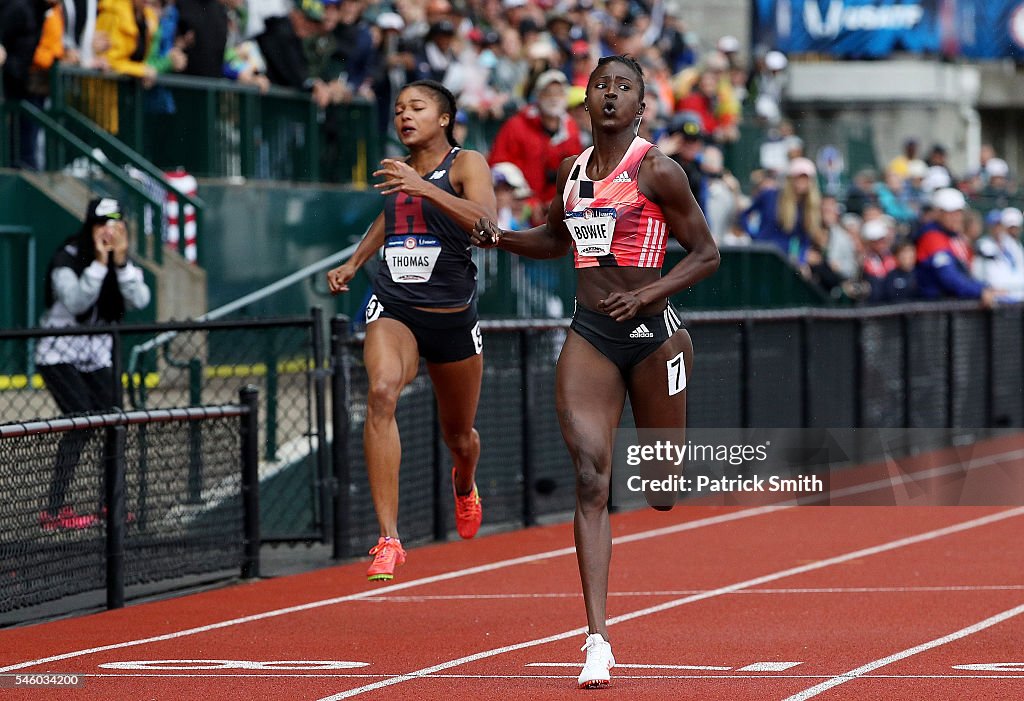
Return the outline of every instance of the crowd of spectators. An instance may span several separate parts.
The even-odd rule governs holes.
[[[590,145],[589,120],[582,106],[587,77],[601,55],[627,53],[636,56],[646,72],[647,109],[638,131],[682,166],[717,241],[724,244],[764,243],[775,246],[831,295],[869,303],[933,297],[967,297],[985,301],[1024,298],[1024,256],[1019,241],[1021,212],[1011,206],[1016,193],[1008,164],[986,145],[975,169],[958,177],[950,171],[945,147],[937,144],[924,153],[914,138],[880,172],[861,170],[840,190],[831,181],[823,194],[816,165],[782,106],[789,60],[779,51],[759,52],[748,62],[736,37],[701,38],[680,19],[667,13],[664,0],[193,0],[5,0],[0,9],[0,51],[6,96],[43,103],[47,90],[46,73],[55,61],[135,76],[148,85],[164,72],[241,81],[266,92],[272,84],[305,91],[321,109],[359,98],[377,102],[381,131],[391,130],[391,102],[400,85],[424,77],[443,81],[459,98],[458,130],[473,119],[503,122],[492,143],[486,144],[505,228],[526,227],[540,222],[553,195],[558,163]],[[742,183],[726,169],[723,151],[738,139],[742,120],[753,120],[769,134],[759,148],[759,167]],[[30,167],[38,146],[25,119],[19,152]],[[338,144],[337,134],[322,139],[326,149]]]
[[[1024,250],[1020,244],[1022,212],[1012,205],[1018,195],[1007,164],[990,145],[983,146],[978,166],[959,178],[948,168],[945,147],[935,144],[923,159],[918,158],[918,141],[908,138],[901,153],[888,162],[881,177],[871,169],[856,173],[842,203],[832,194],[822,194],[815,163],[802,155],[802,145],[795,136],[784,166],[754,171],[749,198],[737,193],[742,208],[733,224],[730,243],[762,242],[773,245],[800,266],[803,273],[835,297],[868,303],[891,303],[922,299],[975,299],[985,305],[1024,300]]]

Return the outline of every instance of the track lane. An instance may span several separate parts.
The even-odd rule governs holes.
[[[388,653],[396,664],[386,667],[375,658],[372,672],[397,674],[451,660],[453,649],[490,649],[520,642],[537,629],[536,637],[582,620],[581,601],[566,597],[554,599],[521,599],[514,605],[469,599],[445,603],[356,601],[207,633],[191,642],[168,641],[138,650],[121,650],[118,659],[234,658],[255,659],[359,660],[358,652]],[[709,583],[724,587],[744,573],[754,576],[786,564],[791,568],[852,548],[918,533],[997,511],[992,509],[790,509],[750,519],[720,523],[707,530],[691,530],[657,539],[636,541],[616,549],[614,590],[698,588],[707,593]],[[367,677],[323,678],[245,678],[224,674],[222,679],[109,677],[90,679],[89,692],[76,690],[76,698],[163,698],[171,688],[176,699],[210,699],[223,693],[257,698],[272,692],[278,697],[308,698],[367,685]],[[552,593],[578,590],[574,558],[561,554],[549,560],[555,567],[522,564],[503,571],[489,571],[458,579],[425,584],[394,595],[537,591]],[[383,606],[401,608],[402,638],[411,637],[420,650],[387,649],[398,636],[393,629],[362,637],[366,622],[375,620]],[[528,539],[533,530],[476,541],[414,550],[414,555],[440,553],[445,564],[451,561],[451,551],[476,550],[493,539],[511,547]],[[679,596],[612,597],[612,615],[676,600]],[[614,516],[616,534],[634,534],[654,516],[664,526],[664,514],[639,512]],[[402,696],[423,685],[443,684],[446,699],[463,681],[448,679],[404,681],[398,689],[385,688],[373,696],[398,693]],[[572,681],[574,674],[551,674],[549,669],[539,688],[509,679],[508,690],[544,692]],[[578,639],[570,636],[551,645],[565,660],[580,660]],[[857,558],[814,571],[823,574],[866,571]],[[333,581],[339,574],[359,582],[364,563],[319,573]],[[231,595],[247,599],[272,581],[230,589]],[[305,574],[302,581],[318,591],[342,585]],[[206,593],[184,604],[185,613],[197,608],[210,617]],[[638,576],[643,564],[660,556],[664,572]],[[651,681],[650,692],[638,688],[639,698],[664,692],[664,682]],[[428,572],[443,563],[426,556],[420,566]],[[684,606],[671,611],[688,618],[698,606]],[[484,622],[476,640],[466,637],[476,621]],[[285,621],[299,632],[280,635],[280,627]],[[94,659],[83,659],[83,671],[96,671]],[[234,606],[245,611],[253,602],[235,601]],[[702,608],[715,597],[697,595]],[[670,517],[678,519],[690,509],[677,509]],[[54,670],[72,671],[68,660]],[[563,526],[556,537],[572,539]],[[113,613],[138,612],[154,604]],[[478,689],[495,688],[490,678]],[[722,602],[740,595],[721,593]],[[148,625],[169,623],[156,617]],[[648,620],[661,621],[667,610]],[[632,567],[623,557],[642,563]],[[470,559],[460,552],[459,563]]]

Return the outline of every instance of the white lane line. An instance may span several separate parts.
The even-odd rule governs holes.
[[[734,584],[656,605],[612,618],[606,622],[609,626],[658,613],[694,602],[712,598],[781,579],[916,544],[990,524],[1024,514],[1024,506],[896,540],[739,582]],[[338,701],[399,683],[432,675],[438,672],[506,653],[559,641],[585,633],[587,627],[580,627],[545,637],[483,651],[431,666],[389,679],[344,691],[328,697],[323,697],[318,701]]]
[[[628,663],[624,664],[616,662],[615,669],[653,669],[676,670],[703,671],[730,671],[734,668],[727,666],[683,665],[657,664],[632,664]],[[527,667],[574,668],[580,668],[580,662],[536,662],[526,664]]]
[[[1024,613],[1024,604],[1022,604],[949,634],[879,659],[835,677],[789,697],[784,701],[805,701],[841,684],[854,680],[882,667],[969,636]]]
[[[854,587],[792,588],[772,588],[752,589],[734,592],[738,595],[840,594],[888,593],[943,593],[966,592],[1024,591],[1024,584],[1012,585],[947,585],[923,586]],[[364,601],[382,603],[423,603],[435,601],[460,601],[520,599],[546,599],[581,598],[581,592],[523,593],[470,594],[392,596],[366,597]],[[664,590],[609,592],[608,597],[654,597],[690,595],[708,591],[707,589],[684,589],[680,590]]]
[[[801,662],[757,662],[740,668],[736,671],[743,672],[769,672],[784,671],[803,663]]]
[[[269,611],[159,635],[68,652],[0,667],[1,673],[98,653],[176,639],[263,620],[374,597],[411,588],[480,574],[524,564],[575,554],[575,546],[558,549],[504,560],[399,583],[352,594]],[[612,542],[618,544],[639,541],[777,512],[788,507],[764,506],[705,518],[615,538]]]
[[[120,674],[86,673],[72,672],[76,675],[91,678],[158,678],[165,679],[182,678],[189,679],[193,678],[214,679],[220,677],[235,679],[242,678],[311,678],[315,679],[384,678],[403,675],[375,674],[273,674],[269,673],[195,674]],[[653,675],[616,675],[615,679],[708,680],[757,679],[831,679],[829,675],[757,674]],[[1024,679],[1024,674],[963,674],[953,675],[925,674],[883,675],[864,674],[859,679],[983,679],[988,680],[1011,679]],[[506,679],[576,679],[578,674],[568,675],[540,674],[500,674],[494,675],[472,674],[432,674],[430,679],[479,679],[483,680]]]

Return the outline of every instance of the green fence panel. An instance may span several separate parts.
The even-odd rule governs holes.
[[[362,100],[321,111],[305,92],[274,87],[262,94],[255,87],[224,80],[207,80],[162,75],[151,89],[143,90],[138,80],[61,67],[56,82],[54,108],[57,112],[67,103],[164,169],[181,167],[196,176],[213,178],[236,177],[304,182],[337,181],[365,185],[381,151],[380,136],[376,132],[375,105]]]
[[[37,277],[37,255],[36,242],[33,231],[30,227],[0,225],[0,259],[7,262],[7,268],[0,277],[0,328],[20,328],[34,325],[36,311],[36,299],[39,288]]]

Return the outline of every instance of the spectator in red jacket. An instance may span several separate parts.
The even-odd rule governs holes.
[[[567,106],[569,81],[560,70],[551,69],[538,76],[534,88],[535,101],[506,121],[497,134],[489,158],[491,165],[503,162],[513,163],[521,170],[530,188],[543,203],[542,211],[546,211],[547,206],[556,194],[556,177],[559,166],[565,157],[578,155],[583,150],[577,125],[568,115]]]

